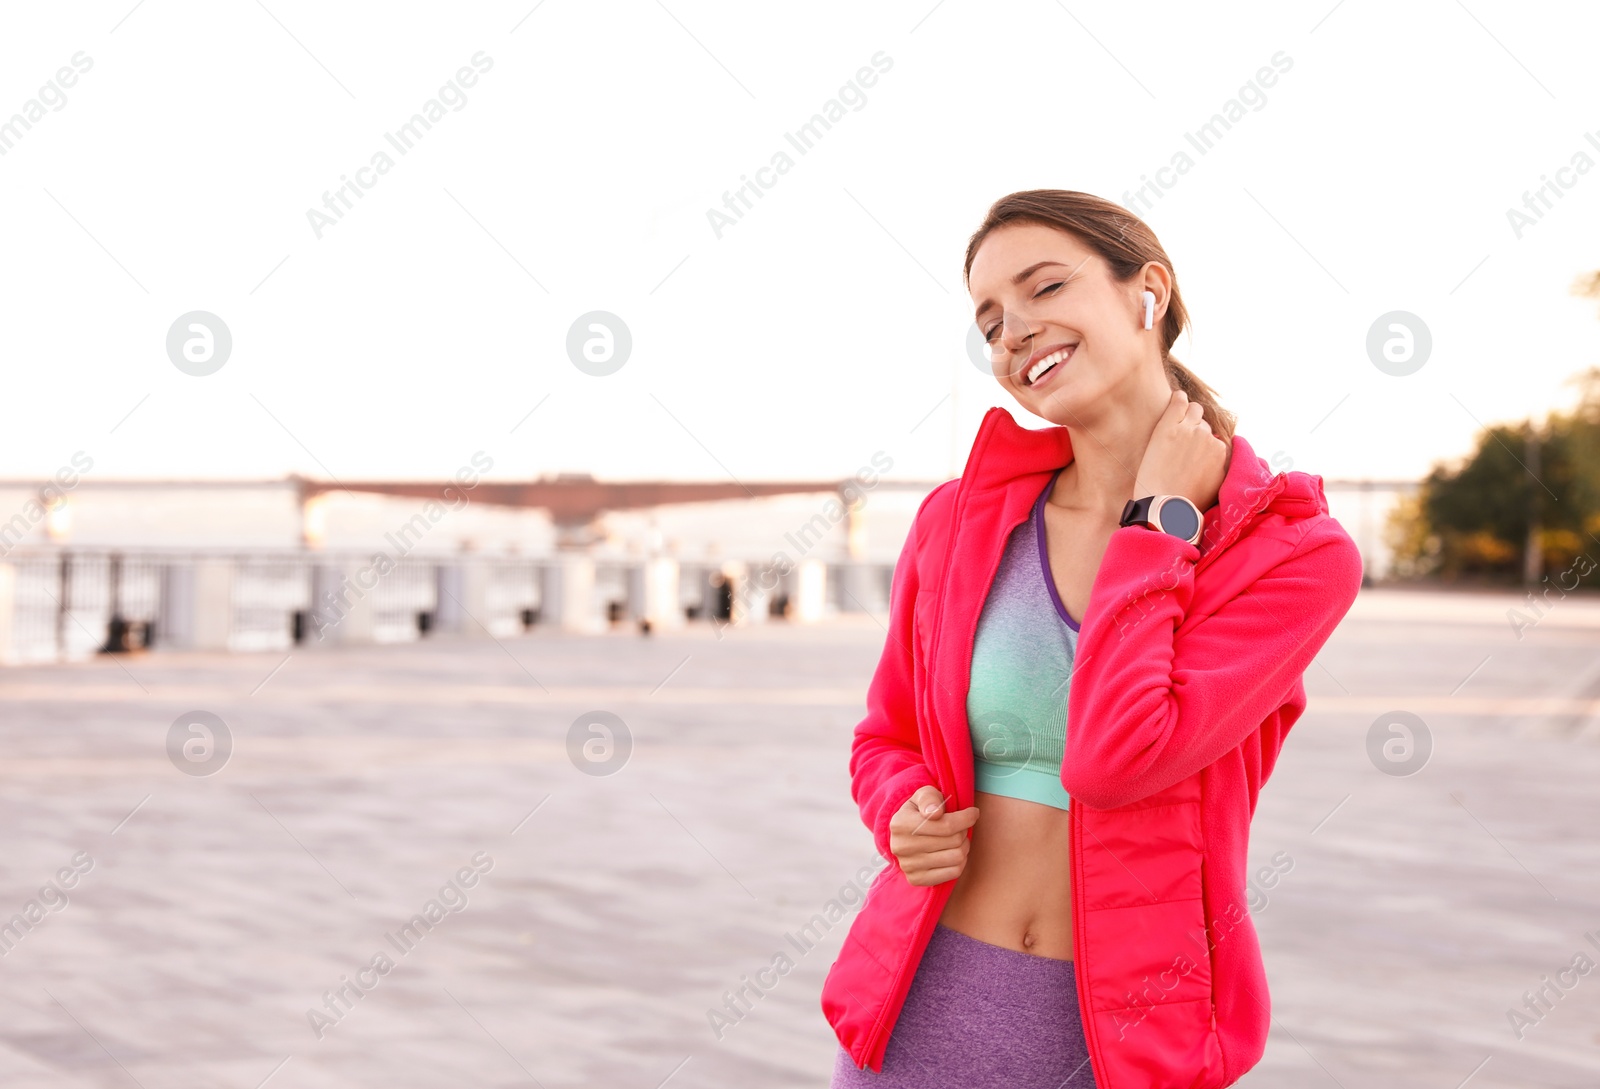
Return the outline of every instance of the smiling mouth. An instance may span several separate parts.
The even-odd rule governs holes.
[[[1038,380],[1060,363],[1064,362],[1072,355],[1077,345],[1073,344],[1059,349],[1040,359],[1029,368],[1024,378],[1025,385],[1032,386],[1036,384]]]

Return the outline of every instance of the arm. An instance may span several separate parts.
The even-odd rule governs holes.
[[[931,498],[932,492],[919,507],[892,575],[888,635],[867,696],[867,714],[855,728],[849,765],[852,795],[881,857],[897,865],[889,845],[889,821],[896,811],[923,785],[937,785],[923,759],[916,717],[912,648],[914,644],[913,607],[918,591],[917,560],[918,523]]]
[[[1101,623],[1085,622],[1073,670],[1062,781],[1070,795],[1097,809],[1128,805],[1186,779],[1240,745],[1280,705],[1352,604],[1361,584],[1362,562],[1358,550],[1339,524],[1328,518],[1297,544],[1281,542],[1286,557],[1218,609],[1177,635],[1193,595],[1197,547],[1172,535],[1136,526],[1118,528],[1111,536],[1090,598],[1112,611]]]

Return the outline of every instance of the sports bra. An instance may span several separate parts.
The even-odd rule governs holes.
[[[1045,532],[1044,503],[1060,473],[1059,468],[1036,500],[1031,517],[1013,529],[980,616],[973,647],[967,709],[973,751],[976,790],[1018,798],[1067,809],[1070,797],[1060,783],[1071,672],[1080,626],[1066,611],[1051,573]]]

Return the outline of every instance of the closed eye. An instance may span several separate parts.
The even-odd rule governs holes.
[[[1033,297],[1037,298],[1054,293],[1068,281],[1058,281],[1043,287]],[[999,322],[987,329],[984,335],[986,343],[991,343],[996,331],[1000,326]]]

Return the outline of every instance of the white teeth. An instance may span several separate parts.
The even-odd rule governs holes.
[[[1041,374],[1055,364],[1065,359],[1070,352],[1071,348],[1063,348],[1049,355],[1040,360],[1029,369],[1026,380],[1029,385],[1033,384]]]

